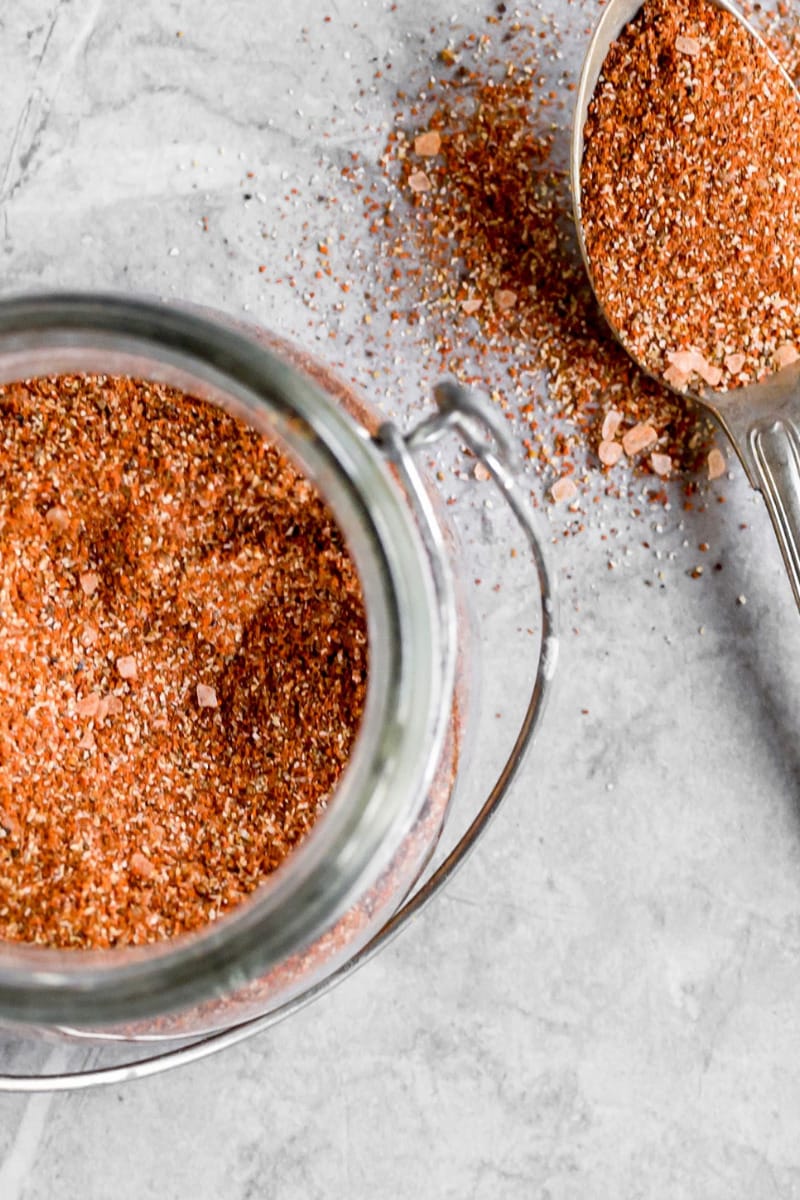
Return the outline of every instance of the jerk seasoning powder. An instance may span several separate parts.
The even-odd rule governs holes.
[[[201,927],[237,903],[275,869],[310,829],[339,778],[354,743],[365,699],[367,660],[366,622],[358,575],[331,514],[309,482],[262,436],[213,406],[156,383],[101,376],[62,376],[0,386],[0,937],[56,947],[103,947],[151,942]]]
[[[725,389],[749,383],[800,358],[800,99],[783,71],[736,17],[705,0],[646,0],[642,10],[611,48],[586,122],[582,198],[586,244],[599,297],[627,346],[640,361],[674,387]]]
[[[382,161],[382,177],[366,188],[363,168],[349,164],[344,172],[363,193],[362,203],[379,250],[370,285],[375,309],[385,303],[393,326],[411,326],[415,342],[427,359],[465,382],[489,386],[495,401],[516,424],[528,461],[549,480],[551,498],[569,503],[589,480],[588,466],[634,463],[653,475],[702,470],[707,454],[707,431],[691,406],[638,370],[600,318],[571,226],[567,171],[560,165],[568,133],[560,126],[572,111],[572,93],[566,75],[559,78],[557,91],[545,90],[542,58],[561,58],[557,35],[513,14],[495,18],[484,36],[472,36],[437,55],[418,94],[397,93],[395,121]],[[621,470],[605,486],[614,494],[626,480]],[[636,440],[645,425],[654,431],[645,445]],[[654,495],[666,503],[667,495],[656,477]]]

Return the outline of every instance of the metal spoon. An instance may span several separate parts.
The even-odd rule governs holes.
[[[800,607],[800,362],[774,373],[760,383],[726,392],[689,394],[713,414],[730,439],[744,467],[751,486],[762,492],[778,539],[798,606]],[[581,169],[584,151],[584,131],[590,105],[610,47],[642,8],[642,0],[609,0],[590,42],[577,95],[571,147],[571,182],[575,221],[580,248],[593,289],[598,293],[584,238],[581,198]],[[765,42],[730,0],[710,0],[736,17],[762,46]],[[598,297],[598,304],[614,334],[643,371],[652,374],[638,358],[631,353]],[[766,48],[791,85],[792,81],[773,54]]]

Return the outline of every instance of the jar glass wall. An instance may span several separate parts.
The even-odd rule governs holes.
[[[202,313],[110,297],[55,296],[0,303],[0,381],[71,372],[129,376],[166,383],[219,405],[282,445],[320,492],[339,523],[361,579],[367,613],[370,665],[365,716],[351,759],[329,805],[305,840],[251,897],[203,931],[148,946],[105,951],[53,950],[0,941],[0,1021],[101,1036],[148,1038],[187,1036],[219,1028],[280,1006],[313,987],[359,950],[400,904],[436,845],[455,777],[461,699],[454,702],[456,609],[448,564],[432,560],[430,533],[398,475],[372,442],[376,422],[365,405],[324,372],[281,343]]]

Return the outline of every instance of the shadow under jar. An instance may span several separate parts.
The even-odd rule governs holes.
[[[478,438],[480,412],[461,413],[457,389],[442,391],[441,413],[405,439],[325,370],[279,339],[213,313],[109,296],[53,295],[0,302],[0,383],[68,375],[98,375],[150,381],[219,407],[278,447],[314,487],[335,519],[358,574],[366,619],[368,662],[366,695],[357,738],[335,789],[301,841],[251,893],[201,928],[144,945],[59,949],[0,939],[0,1025],[20,1033],[116,1042],[212,1038],[260,1019],[278,1018],[323,991],[391,932],[403,904],[434,853],[454,791],[467,701],[468,620],[450,569],[450,536],[441,523],[435,496],[412,462],[412,451],[428,445],[450,427],[473,439],[524,525],[526,520],[502,464]],[[542,590],[541,654],[531,702],[511,759],[469,834],[438,871],[430,895],[464,855],[506,789],[532,733],[555,660],[548,582],[533,533],[529,534]]]

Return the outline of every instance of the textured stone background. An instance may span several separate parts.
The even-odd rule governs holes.
[[[619,529],[613,571],[598,528],[552,547],[560,583],[564,640],[558,688],[536,750],[506,809],[447,893],[385,954],[329,997],[271,1032],[222,1056],[164,1078],[89,1095],[0,1099],[0,1199],[5,1200],[286,1197],[620,1200],[768,1200],[800,1196],[800,828],[798,821],[800,626],[765,515],[735,469],[725,504],[666,521],[660,535],[625,502],[606,502],[601,521]],[[301,241],[343,227],[350,217],[313,201],[318,193],[348,197],[338,170],[353,148],[373,162],[382,144],[393,90],[420,69],[436,44],[422,37],[431,23],[481,29],[490,6],[476,0],[402,0],[394,12],[385,0],[276,3],[164,0],[21,0],[0,13],[0,179],[2,288],[113,287],[209,303],[290,333],[370,386],[376,362],[365,359],[358,296],[337,314],[332,289],[309,311],[298,292],[263,281],[256,264],[283,261]],[[484,722],[474,778],[483,783],[513,726],[509,696],[521,694],[529,664],[508,637],[524,621],[531,597],[524,565],[507,566],[508,524],[475,487],[462,489],[457,507],[474,575],[504,582],[500,593],[474,588],[482,609]],[[21,1045],[7,1037],[0,1050],[4,1069],[80,1067],[91,1052]],[[597,4],[548,2],[569,30],[563,61],[577,65]],[[405,348],[406,394],[377,398],[397,410],[420,407],[425,368],[412,341]],[[698,582],[687,575],[704,540],[725,569]],[[655,569],[644,539],[661,547],[666,587],[644,587]],[[361,98],[358,86],[389,58],[393,68]],[[282,204],[287,187],[297,187],[309,204]],[[263,199],[243,200],[247,169]]]

